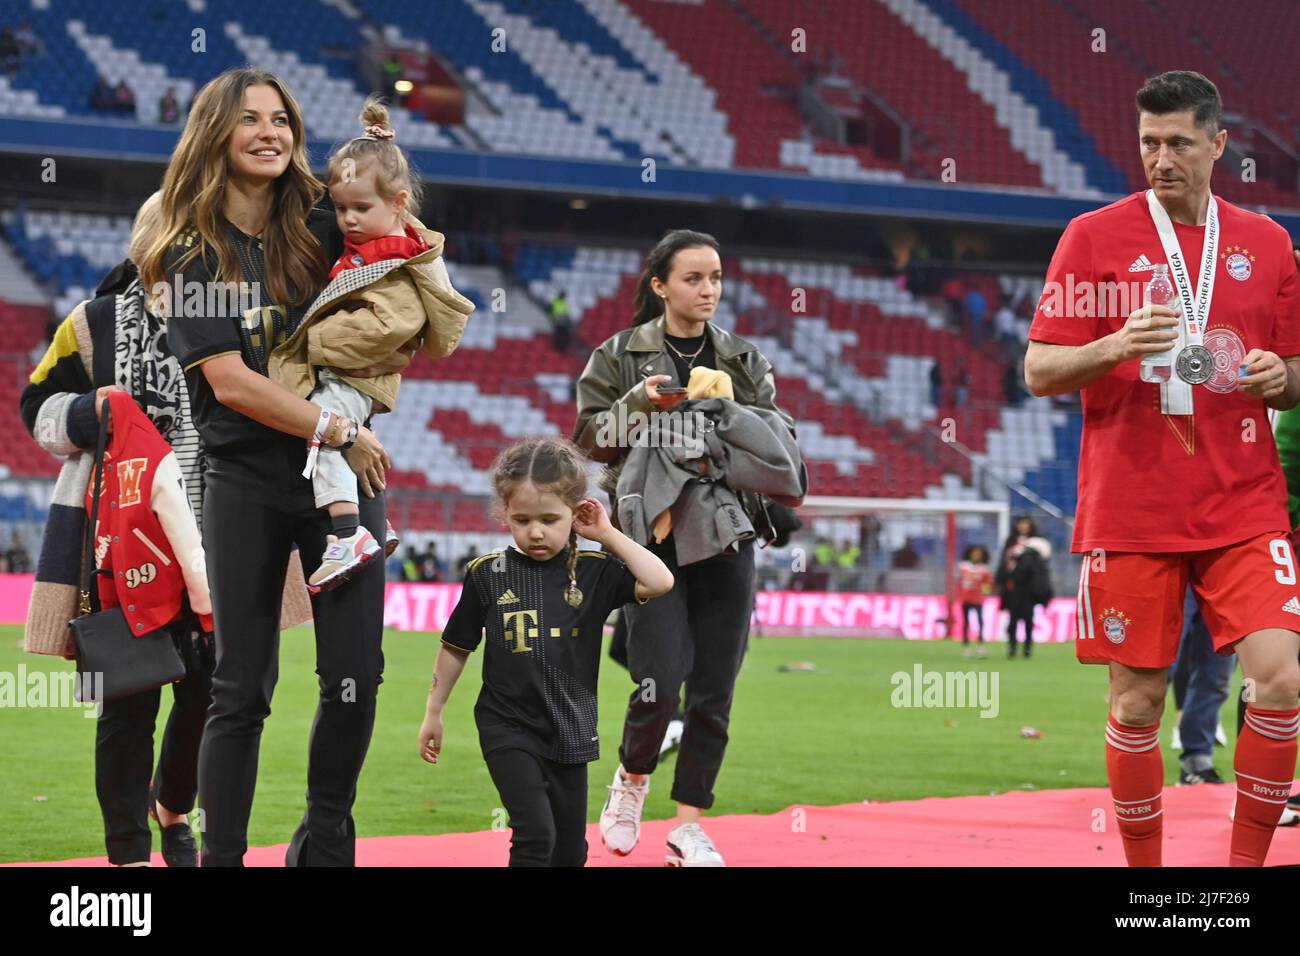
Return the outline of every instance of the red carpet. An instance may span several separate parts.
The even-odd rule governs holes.
[[[1103,789],[1073,789],[827,807],[792,807],[770,816],[740,815],[707,818],[706,828],[731,866],[1123,866],[1122,848],[1109,809],[1109,792]],[[1231,784],[1165,789],[1164,863],[1175,866],[1226,866],[1231,825],[1227,815],[1236,794]],[[497,866],[507,862],[509,832],[483,832],[457,834],[366,838],[358,841],[358,864],[364,866]],[[590,866],[662,866],[669,821],[649,821],[644,826],[641,844],[631,856],[619,860],[604,851],[596,825],[589,827]],[[1269,865],[1300,865],[1300,826],[1278,830],[1269,855]],[[245,860],[251,866],[282,866],[285,844],[251,849]],[[107,866],[103,857],[19,865],[62,866]],[[1106,832],[1094,832],[1094,819],[1106,824]]]

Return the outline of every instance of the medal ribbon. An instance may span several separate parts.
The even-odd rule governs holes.
[[[1145,194],[1162,245],[1182,310],[1182,316],[1170,380],[1160,384],[1162,413],[1168,415],[1191,415],[1193,411],[1193,393],[1191,384],[1182,380],[1176,373],[1177,355],[1188,345],[1202,346],[1213,292],[1219,241],[1219,224],[1216,199],[1212,194],[1209,199],[1200,275],[1194,298],[1187,268],[1170,216],[1157,199],[1152,189]]]

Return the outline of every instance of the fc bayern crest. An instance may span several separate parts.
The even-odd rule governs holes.
[[[353,265],[358,267],[364,264],[364,257],[360,254],[355,254],[351,257],[351,261]]]
[[[1239,281],[1248,280],[1251,274],[1251,261],[1247,256],[1240,253],[1235,253],[1227,257],[1225,264],[1226,270],[1231,277]]]
[[[1118,609],[1111,608],[1103,611],[1102,628],[1104,634],[1110,642],[1117,645],[1123,643],[1126,638],[1126,628],[1132,621]]]
[[[1238,370],[1247,351],[1239,335],[1231,328],[1216,328],[1204,332],[1204,347],[1213,354],[1214,370],[1212,376],[1204,383],[1204,387],[1221,394],[1233,393],[1237,388]]]

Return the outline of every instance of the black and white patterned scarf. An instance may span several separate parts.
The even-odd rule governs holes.
[[[198,524],[202,529],[202,477],[204,466],[203,449],[191,414],[187,384],[181,367],[167,346],[165,322],[145,308],[145,291],[138,277],[115,299],[114,382],[132,395],[176,454],[184,481],[189,502]]]

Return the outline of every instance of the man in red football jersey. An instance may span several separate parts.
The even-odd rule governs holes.
[[[1230,853],[1231,865],[1262,865],[1296,767],[1300,682],[1300,592],[1295,555],[1288,539],[1285,486],[1267,414],[1300,403],[1300,289],[1289,236],[1278,224],[1213,197],[1210,174],[1226,143],[1218,89],[1201,74],[1177,71],[1150,78],[1136,95],[1140,151],[1150,188],[1073,220],[1059,241],[1031,329],[1025,364],[1026,383],[1036,396],[1082,391],[1084,420],[1073,550],[1084,554],[1078,595],[1077,656],[1085,663],[1108,663],[1111,676],[1105,761],[1128,864],[1160,865],[1163,770],[1157,731],[1182,624],[1184,591],[1190,580],[1219,653],[1237,652],[1242,663],[1249,703],[1235,755],[1237,793]],[[1172,307],[1144,306],[1140,291],[1156,266],[1166,265],[1175,291]]]

